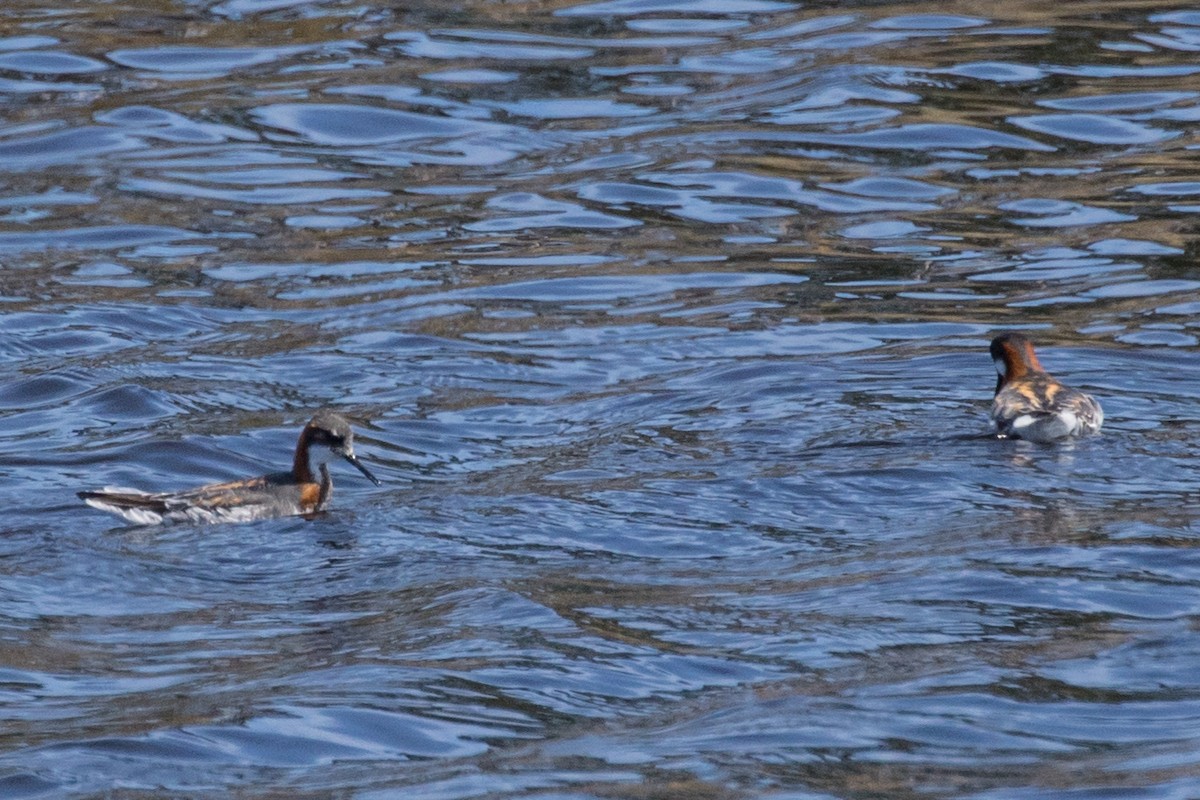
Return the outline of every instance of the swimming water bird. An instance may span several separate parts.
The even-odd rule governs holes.
[[[134,489],[107,487],[103,490],[78,492],[78,496],[92,507],[118,515],[135,524],[150,525],[168,522],[241,522],[271,517],[317,513],[324,510],[332,493],[332,483],[326,462],[339,456],[352,464],[377,486],[381,483],[359,460],[353,451],[353,434],[347,421],[337,414],[321,410],[306,424],[299,437],[291,470],[247,479],[207,485],[175,493],[149,493]],[[314,471],[314,465],[319,473],[319,482]]]
[[[989,349],[998,372],[998,378],[991,414],[997,431],[1001,436],[1039,442],[1050,442],[1073,436],[1097,433],[1101,427],[1104,417],[1100,404],[1090,395],[1064,385],[1044,370],[1029,339],[1018,333],[1005,333],[994,338]]]

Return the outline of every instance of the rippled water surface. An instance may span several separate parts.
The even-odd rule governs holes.
[[[1164,3],[796,3],[777,0],[650,0],[364,3],[281,0],[10,1],[0,7],[0,495],[0,795],[5,797],[706,798],[1200,798],[1200,270],[1194,265],[1200,208],[1200,11]],[[336,407],[356,422],[360,454],[385,485],[335,465],[336,497],[330,514],[223,526],[133,527],[81,505],[74,492],[110,484],[164,490],[285,467],[300,426],[319,407]],[[1030,330],[1049,369],[1101,398],[1109,418],[1102,436],[1055,448],[982,438],[995,377],[986,346],[998,329]]]

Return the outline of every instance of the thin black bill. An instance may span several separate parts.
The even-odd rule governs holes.
[[[360,471],[377,486],[381,486],[381,483],[356,456],[351,454],[352,455],[343,455],[343,457]]]

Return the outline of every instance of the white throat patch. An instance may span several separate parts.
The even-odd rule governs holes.
[[[334,458],[340,456],[332,448],[324,446],[318,446],[311,449],[309,454],[311,466],[316,467],[330,463]]]

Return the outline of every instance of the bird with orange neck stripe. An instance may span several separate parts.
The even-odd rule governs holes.
[[[348,461],[377,486],[381,483],[359,460],[353,451],[353,435],[347,420],[331,411],[322,411],[314,415],[301,432],[295,451],[291,470],[230,482],[211,484],[175,493],[147,493],[140,490],[108,487],[102,490],[78,492],[78,496],[94,508],[116,514],[135,524],[148,525],[170,522],[240,522],[280,516],[313,514],[325,510],[332,493],[332,482],[326,462],[336,456]],[[313,468],[315,463],[319,476],[319,482]]]
[[[1006,333],[993,338],[990,350],[998,375],[991,416],[999,436],[1045,443],[1098,432],[1105,416],[1099,403],[1089,395],[1064,385],[1044,370],[1029,339],[1019,333]]]

